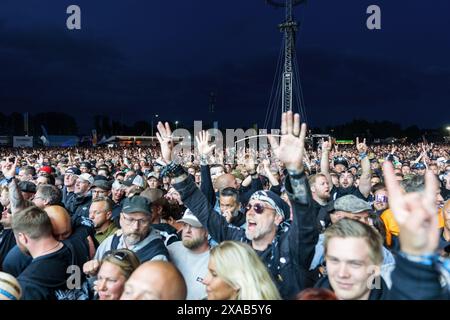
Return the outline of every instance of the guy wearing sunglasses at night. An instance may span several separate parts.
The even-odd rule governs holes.
[[[306,287],[312,286],[316,279],[312,279],[308,271],[314,252],[314,247],[318,238],[318,231],[315,224],[316,218],[312,204],[312,199],[309,186],[303,168],[303,154],[306,131],[306,124],[300,125],[300,115],[288,112],[282,114],[281,129],[282,136],[279,142],[270,136],[272,151],[280,161],[284,163],[290,177],[285,181],[287,194],[292,205],[293,219],[290,225],[281,227],[281,223],[290,217],[290,211],[288,205],[276,194],[270,191],[257,191],[251,196],[246,213],[247,230],[242,229],[228,224],[225,217],[216,214],[205,196],[181,166],[172,161],[173,147],[171,130],[168,124],[158,123],[158,139],[161,145],[162,157],[168,165],[162,170],[171,176],[174,188],[180,193],[182,201],[198,219],[216,241],[234,240],[249,243],[253,248],[267,267],[283,298],[287,300]]]

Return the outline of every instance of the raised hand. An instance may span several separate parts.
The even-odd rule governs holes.
[[[332,149],[332,141],[330,136],[328,141],[323,141],[322,144],[322,151],[326,151],[330,152]]]
[[[368,148],[367,149],[366,141],[365,137],[362,143],[359,142],[359,137],[357,137],[356,140],[356,147],[359,153],[366,153]]]
[[[384,177],[388,193],[389,206],[393,213],[400,230],[399,237],[402,251],[408,254],[417,255],[432,254],[436,250],[439,240],[438,217],[436,203],[436,196],[439,191],[438,184],[436,179],[431,171],[427,171],[425,177],[425,190],[421,193],[416,192],[404,194],[399,184],[396,179],[393,167],[391,163],[386,161],[383,166]]]
[[[162,122],[158,122],[158,123],[157,127],[158,131],[156,134],[158,140],[160,144],[161,150],[161,155],[164,161],[167,163],[171,162],[172,160],[173,143],[172,132],[168,123],[167,121],[164,126]]]
[[[303,160],[306,130],[306,125],[304,122],[300,127],[300,118],[299,114],[293,115],[292,110],[282,114],[281,125],[281,138],[279,144],[273,136],[269,136],[269,140],[273,152],[278,159],[285,165],[286,169],[298,172],[303,172]]]
[[[8,159],[2,165],[1,169],[5,177],[10,178],[15,177],[16,173],[16,168],[17,166],[18,160],[16,157],[14,162],[10,162],[8,157]]]
[[[215,144],[209,145],[208,141],[209,141],[210,136],[208,132],[203,130],[198,133],[199,134],[195,137],[197,144],[197,148],[200,155],[205,156],[209,155],[214,149],[216,145]]]

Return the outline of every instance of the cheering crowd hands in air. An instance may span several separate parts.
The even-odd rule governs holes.
[[[391,162],[386,162],[383,166],[384,177],[388,193],[389,205],[394,215],[400,230],[399,236],[400,238],[401,250],[405,253],[416,256],[433,254],[437,249],[439,238],[438,217],[436,213],[436,196],[439,191],[437,179],[431,171],[427,171],[425,177],[425,188],[424,192],[404,193],[396,179]]]
[[[279,143],[274,136],[269,136],[269,140],[273,152],[277,159],[284,163],[285,168],[294,172],[299,172],[303,171],[303,161],[305,148],[306,124],[300,125],[300,118],[298,114],[293,115],[291,111],[282,114],[281,131],[281,138]],[[172,133],[170,126],[167,122],[164,124],[160,121],[157,126],[158,130],[156,134],[161,147],[161,155],[163,160],[167,163],[171,162],[174,158],[173,151],[174,147]],[[207,156],[211,154],[216,145],[208,143],[209,137],[208,132],[202,131],[196,138],[198,152],[202,156]],[[255,167],[254,159],[250,156],[246,156],[244,162],[245,168],[249,171],[253,171]],[[361,146],[367,148],[364,142]],[[266,161],[266,168],[268,166]]]

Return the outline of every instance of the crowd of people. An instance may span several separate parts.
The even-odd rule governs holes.
[[[450,146],[429,144],[367,145],[365,139],[357,139],[355,145],[336,146],[332,139],[321,141],[317,149],[305,143],[307,129],[298,116],[289,112],[282,115],[280,139],[269,137],[270,147],[259,151],[242,148],[234,151],[216,149],[207,132],[200,132],[190,152],[175,152],[174,136],[168,124],[158,123],[158,144],[152,147],[0,149],[1,166],[0,181],[0,299],[47,300],[275,300],[279,299],[328,300],[450,299]]]

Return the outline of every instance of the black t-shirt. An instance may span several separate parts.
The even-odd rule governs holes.
[[[333,185],[333,187],[331,191],[332,199],[333,200],[335,200],[341,197],[348,195],[353,195],[365,201],[369,200],[360,192],[359,187],[353,186],[346,188],[341,187],[337,188]]]
[[[78,266],[82,269],[84,263],[90,260],[89,253],[89,245],[86,239],[90,233],[89,228],[82,225],[76,228],[68,239],[61,241],[66,245],[67,245],[73,254],[73,264]],[[16,277],[19,276],[32,261],[31,257],[21,252],[18,246],[15,245],[7,254],[3,262],[3,271],[8,273]]]
[[[12,229],[5,229],[0,232],[0,267],[1,267],[6,256],[11,249],[16,245],[16,241]]]
[[[56,293],[58,290],[63,291],[67,290],[67,280],[71,273],[67,273],[68,268],[72,263],[72,253],[65,244],[61,249],[53,253],[38,257],[32,260],[32,261],[25,270],[21,273],[17,279],[21,285],[22,291],[22,300],[56,300]]]

